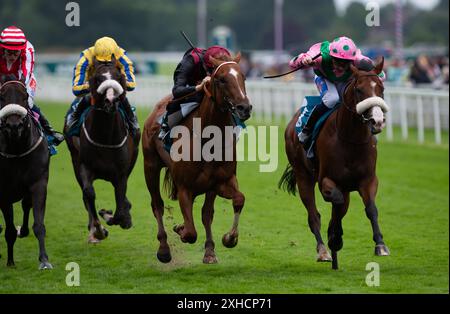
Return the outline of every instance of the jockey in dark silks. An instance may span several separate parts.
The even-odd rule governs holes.
[[[104,37],[97,40],[94,46],[87,49],[82,52],[74,70],[72,92],[77,97],[71,105],[72,109],[69,109],[69,114],[67,116],[67,124],[70,130],[77,125],[84,110],[90,106],[89,81],[94,60],[101,62],[110,62],[114,56],[122,73],[126,76],[126,90],[131,91],[135,89],[136,85],[134,73],[134,67],[132,62],[127,55],[126,51],[118,46],[114,39],[108,37]],[[128,126],[133,135],[140,128],[136,117],[126,96],[124,100],[120,103],[120,107],[122,108],[126,115]]]
[[[176,126],[182,119],[199,106],[204,96],[203,89],[204,84],[209,81],[214,67],[209,58],[210,56],[219,59],[224,56],[232,57],[230,53],[226,48],[219,46],[213,46],[206,49],[196,48],[188,50],[184,55],[181,61],[176,68],[173,78],[174,80],[174,86],[172,90],[173,100],[167,107],[167,111],[163,118],[159,138],[164,139],[172,127]]]

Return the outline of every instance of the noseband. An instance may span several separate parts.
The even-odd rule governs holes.
[[[357,76],[359,77],[354,77],[346,87],[344,91],[344,96],[347,93],[351,85],[353,85],[353,100],[357,102],[354,102],[357,104],[362,101],[358,95],[356,88],[358,80],[361,77],[369,77],[373,76],[378,78],[380,77],[376,74],[366,74],[362,75]],[[363,114],[359,114],[355,109],[351,108],[343,101],[343,104],[346,109],[353,114],[358,116],[359,117],[360,117],[362,123],[367,123],[371,119],[364,116],[364,112]]]

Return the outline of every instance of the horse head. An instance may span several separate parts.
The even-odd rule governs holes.
[[[101,62],[94,60],[92,75],[89,82],[91,94],[95,108],[110,113],[116,112],[120,101],[125,97],[126,91],[126,79],[120,68],[118,61],[117,61],[114,56],[110,62]]]
[[[385,114],[389,109],[389,108],[384,99],[384,86],[379,76],[383,69],[384,62],[384,58],[381,58],[377,65],[371,71],[362,71],[352,65],[350,67],[353,74],[353,79],[347,87],[344,93],[344,103],[349,109],[362,117],[362,120],[369,123],[374,134],[380,133],[383,129],[385,125]]]
[[[252,107],[246,93],[245,82],[245,77],[240,68],[239,63],[241,56],[239,52],[234,58],[224,56],[221,60],[211,57],[210,58],[211,63],[214,65],[214,71],[211,77],[211,81],[206,87],[210,92],[216,105],[218,105],[220,110],[224,112],[229,111],[237,114],[238,118],[244,121],[250,117]]]
[[[18,81],[14,74],[0,77],[0,130],[9,138],[20,138],[23,134],[28,121],[28,93],[23,79]]]

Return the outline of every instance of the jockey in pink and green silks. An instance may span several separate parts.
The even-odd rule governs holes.
[[[289,62],[289,66],[294,69],[301,67],[304,69],[313,68],[315,75],[315,83],[322,99],[322,103],[316,106],[299,136],[300,142],[304,143],[310,136],[315,124],[322,114],[336,106],[341,101],[344,90],[351,77],[352,73],[350,69],[351,64],[361,70],[370,71],[374,68],[374,64],[372,60],[362,54],[353,41],[353,40],[347,37],[339,37],[330,42],[326,41],[314,44],[306,53],[301,53]],[[386,75],[382,71],[379,76],[383,81]],[[319,54],[319,57],[312,59]]]

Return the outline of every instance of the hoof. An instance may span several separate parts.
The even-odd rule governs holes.
[[[52,263],[51,265],[49,262],[41,262],[39,266],[39,270],[48,270],[53,269]]]
[[[205,255],[203,259],[203,263],[206,264],[216,264],[218,263],[217,259],[215,255]]]
[[[383,245],[376,245],[375,250],[375,255],[380,256],[389,256],[390,254],[390,252],[387,246]]]
[[[29,234],[29,229],[27,228],[22,228],[21,226],[17,226],[17,236],[20,238],[24,238],[28,236]]]
[[[332,260],[332,258],[324,246],[318,249],[317,263],[318,262],[331,262]]]
[[[113,219],[113,214],[112,210],[101,209],[98,213],[105,221],[108,225],[114,225]]]
[[[94,235],[90,235],[88,238],[88,244],[97,244],[101,242],[101,240],[97,239]]]
[[[5,266],[10,267],[15,267],[15,265],[14,261],[7,261],[7,265]]]
[[[120,220],[119,226],[123,229],[130,229],[132,227],[132,223],[131,216],[127,216],[129,217],[122,217]]]
[[[176,225],[173,227],[173,231],[178,234],[181,235],[182,230],[184,229],[184,225],[182,224],[178,224],[180,225]]]
[[[238,242],[238,236],[231,236],[230,233],[225,233],[222,239],[222,243],[225,247],[230,248],[232,248],[236,246]]]
[[[162,263],[169,263],[171,260],[172,259],[170,251],[166,253],[163,253],[157,252],[157,256],[158,260]]]

